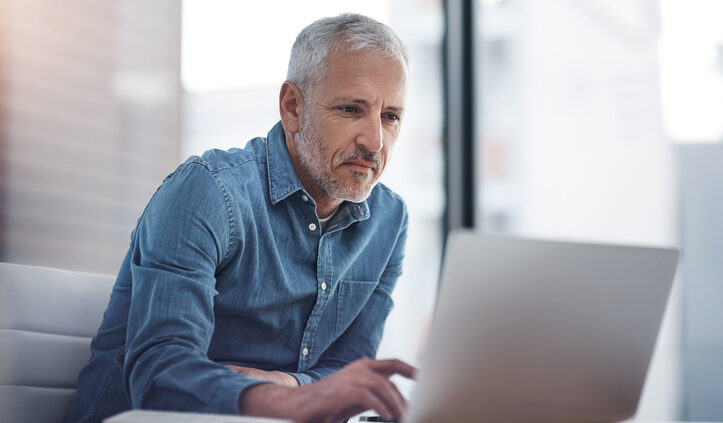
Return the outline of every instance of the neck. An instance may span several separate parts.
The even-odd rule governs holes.
[[[342,201],[337,199],[332,199],[334,200],[333,204],[328,202],[326,203],[319,201],[316,197],[312,195],[317,204],[317,213],[318,217],[322,219],[327,217],[331,215],[338,207]]]

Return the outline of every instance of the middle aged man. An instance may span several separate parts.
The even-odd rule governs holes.
[[[301,422],[331,422],[371,409],[388,418],[400,418],[405,401],[388,378],[396,373],[412,378],[414,369],[399,360],[374,360],[386,318],[392,306],[391,293],[400,274],[407,226],[407,212],[401,199],[378,181],[400,131],[408,79],[407,54],[401,42],[388,27],[364,16],[348,14],[316,21],[300,33],[292,49],[287,79],[280,89],[280,121],[265,138],[253,139],[243,150],[211,151],[182,163],[161,185],[139,219],[100,328],[91,345],[92,358],[79,377],[79,388],[67,422],[100,422],[104,417],[132,408],[179,410],[285,417]]]

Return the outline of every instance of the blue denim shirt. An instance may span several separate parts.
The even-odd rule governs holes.
[[[78,378],[78,391],[66,421],[98,422],[109,415],[132,408],[178,410],[238,414],[238,398],[245,389],[263,382],[238,375],[222,365],[228,363],[291,373],[302,385],[317,381],[358,358],[375,356],[386,318],[392,306],[391,293],[401,272],[407,224],[406,208],[400,197],[379,183],[364,203],[343,203],[322,233],[314,201],[301,184],[289,158],[282,126],[279,122],[265,138],[255,138],[242,150],[208,151],[201,157],[191,157],[168,176],[149,202],[132,234],[130,247],[121,267],[100,327],[91,344],[92,357]]]

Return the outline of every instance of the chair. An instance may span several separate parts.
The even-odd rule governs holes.
[[[89,345],[91,337],[97,332],[115,279],[110,276],[61,270],[34,266],[0,263],[0,421],[7,423],[47,423],[60,422],[66,414],[75,393],[77,375],[90,357]]]

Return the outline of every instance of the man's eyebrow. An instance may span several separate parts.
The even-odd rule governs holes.
[[[404,108],[399,106],[389,106],[384,109],[396,112],[402,114],[404,110]],[[367,100],[363,99],[354,99],[350,101],[355,104],[360,104],[365,106],[369,106],[369,102]]]

